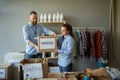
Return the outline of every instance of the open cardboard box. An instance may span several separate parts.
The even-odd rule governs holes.
[[[49,59],[48,60],[48,73],[60,73],[59,67],[58,64],[58,60],[53,58]]]
[[[29,64],[38,63],[42,64],[42,67],[43,77],[46,78],[48,74],[48,59],[44,58],[45,59],[35,58],[33,59],[23,59],[19,64],[19,70],[18,68],[19,72],[19,78],[20,80],[24,80],[24,72],[23,67],[25,64]]]

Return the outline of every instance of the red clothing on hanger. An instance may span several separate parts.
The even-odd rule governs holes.
[[[99,30],[95,32],[95,37],[94,35],[95,39],[96,51],[97,58],[103,57],[102,56],[102,45],[101,47],[102,36],[101,32]]]

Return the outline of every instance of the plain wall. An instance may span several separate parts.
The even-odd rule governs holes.
[[[23,40],[23,35],[22,31],[23,25],[25,25],[28,21],[28,16],[29,12],[33,10],[38,12],[38,14],[43,13],[53,13],[62,12],[64,16],[66,21],[72,25],[73,27],[77,26],[84,27],[103,27],[107,30],[106,31],[108,30],[109,22],[109,0],[0,0],[0,63],[3,63],[4,61],[4,55],[7,53],[15,51],[20,52],[26,51],[25,50],[25,44]],[[59,25],[58,26],[50,27],[47,28],[51,29],[55,31],[59,29],[57,28],[61,26]]]

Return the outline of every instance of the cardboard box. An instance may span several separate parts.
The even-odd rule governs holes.
[[[37,38],[38,42],[38,47],[39,47],[41,52],[54,52],[54,49],[57,48],[57,38],[54,36],[40,36]]]
[[[66,80],[77,80],[77,78],[66,78]]]
[[[7,63],[14,63],[12,64],[16,67],[18,67],[20,61],[24,59],[24,57],[25,53],[15,52],[9,52],[11,53],[7,53],[4,57],[4,62]]]
[[[0,80],[13,80],[13,69],[12,64],[1,64],[0,67]]]
[[[58,60],[54,58],[48,58],[48,63],[49,73],[60,73],[59,67],[58,64]]]
[[[60,73],[59,66],[50,66],[49,69],[49,73]]]
[[[57,78],[57,80],[64,80],[61,78],[62,74],[63,73],[48,73],[48,76],[46,77],[51,78]]]
[[[57,80],[57,78],[37,78],[39,79],[35,79],[36,80]],[[34,80],[34,79],[33,79],[33,80]]]
[[[57,78],[57,80],[76,80],[78,79],[74,76],[71,76],[62,78],[62,75],[64,74],[60,73],[48,73],[48,78]],[[82,80],[84,79],[79,79]],[[73,71],[73,73],[74,73],[74,72]]]
[[[24,73],[23,66],[27,64],[34,64],[34,63],[38,65],[38,64],[42,65],[42,69],[43,77],[46,78],[48,74],[48,59],[45,59],[35,58],[33,59],[25,59],[20,62],[19,67],[19,78],[20,80],[24,80],[23,77],[24,77]]]
[[[12,63],[13,65],[14,79],[15,80],[19,80],[18,76],[19,76],[18,72],[18,68],[20,61],[24,59],[24,57],[25,53],[15,52],[9,52],[11,53],[7,53],[4,57],[4,63]]]

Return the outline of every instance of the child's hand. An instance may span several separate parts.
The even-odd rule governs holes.
[[[54,51],[57,55],[58,53],[58,49],[55,49]]]

